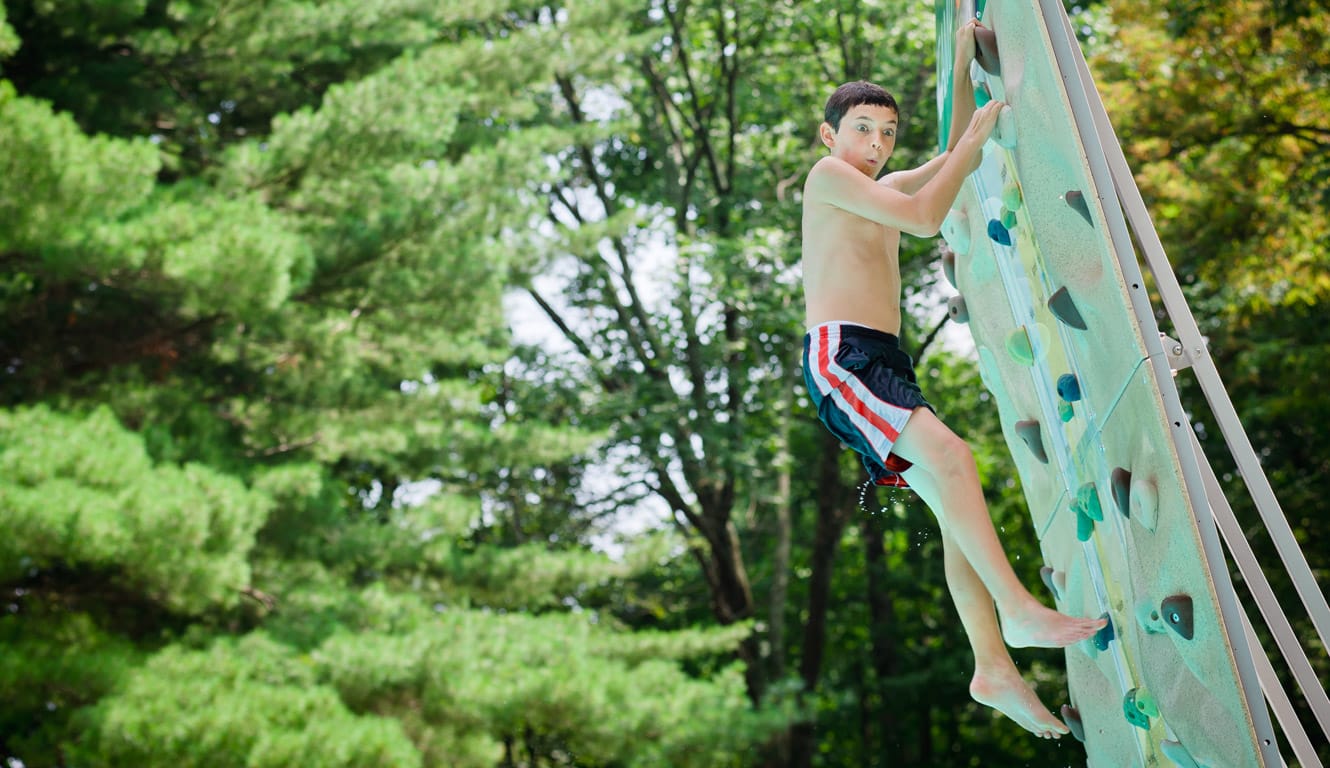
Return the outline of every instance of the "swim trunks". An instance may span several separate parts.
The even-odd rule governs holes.
[[[820,419],[836,437],[860,454],[865,467],[876,484],[900,487],[908,486],[900,475],[913,464],[890,452],[916,407],[925,407],[936,411],[926,400],[917,384],[912,358],[900,349],[899,339],[894,335],[852,323],[834,321],[821,324],[809,330],[804,341],[804,379]]]

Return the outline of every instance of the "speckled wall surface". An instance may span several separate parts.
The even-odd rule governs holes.
[[[1174,440],[1188,425],[1170,424],[1162,393],[1172,393],[1172,379],[1160,381],[1162,350],[1152,318],[1139,319],[1132,307],[1146,298],[1134,255],[1128,253],[1126,273],[1105,227],[1105,204],[1117,205],[1114,189],[1096,189],[1066,91],[1080,82],[1059,72],[1038,0],[989,0],[981,18],[996,34],[998,62],[971,70],[980,98],[993,97],[1010,105],[979,171],[968,180],[942,232],[955,255],[947,273],[958,295],[952,302],[953,318],[966,321],[977,347],[981,374],[997,405],[1007,441],[1016,461],[1045,558],[1045,581],[1060,610],[1074,615],[1110,617],[1112,633],[1066,650],[1071,710],[1063,710],[1085,745],[1088,765],[1100,768],[1131,766],[1259,766],[1259,750],[1195,520],[1208,520],[1207,501],[1190,497]],[[946,62],[961,4],[940,0],[939,60]]]

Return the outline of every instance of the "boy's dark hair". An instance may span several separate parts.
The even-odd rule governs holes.
[[[883,88],[875,84],[863,80],[846,83],[838,87],[828,100],[824,112],[824,120],[835,130],[839,130],[840,121],[851,108],[864,104],[887,107],[899,114],[899,108],[893,96]]]

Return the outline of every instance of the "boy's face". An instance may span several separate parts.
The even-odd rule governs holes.
[[[829,123],[822,123],[820,132],[823,143],[831,150],[832,155],[849,163],[871,178],[877,178],[894,150],[898,124],[898,116],[895,110],[885,106],[864,104],[854,106],[843,116],[838,130],[833,130]]]

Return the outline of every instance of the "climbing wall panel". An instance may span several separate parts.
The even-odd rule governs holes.
[[[981,20],[995,35],[970,73],[980,102],[993,97],[1008,104],[978,172],[968,179],[942,231],[952,252],[946,275],[959,294],[951,301],[952,317],[967,324],[977,346],[979,371],[994,400],[1026,497],[1045,563],[1044,582],[1060,610],[1076,615],[1109,617],[1109,628],[1066,652],[1069,688],[1063,715],[1085,745],[1088,765],[1098,768],[1130,766],[1260,766],[1262,759],[1196,521],[1208,519],[1207,500],[1190,497],[1175,439],[1186,434],[1187,424],[1170,422],[1163,392],[1173,394],[1162,352],[1152,315],[1138,312],[1146,295],[1133,253],[1119,254],[1108,229],[1117,191],[1095,187],[1090,158],[1076,128],[1067,88],[1081,85],[1060,72],[1038,0],[989,0]],[[950,61],[949,41],[972,4],[939,0],[939,61]],[[945,72],[940,100],[949,98]]]

